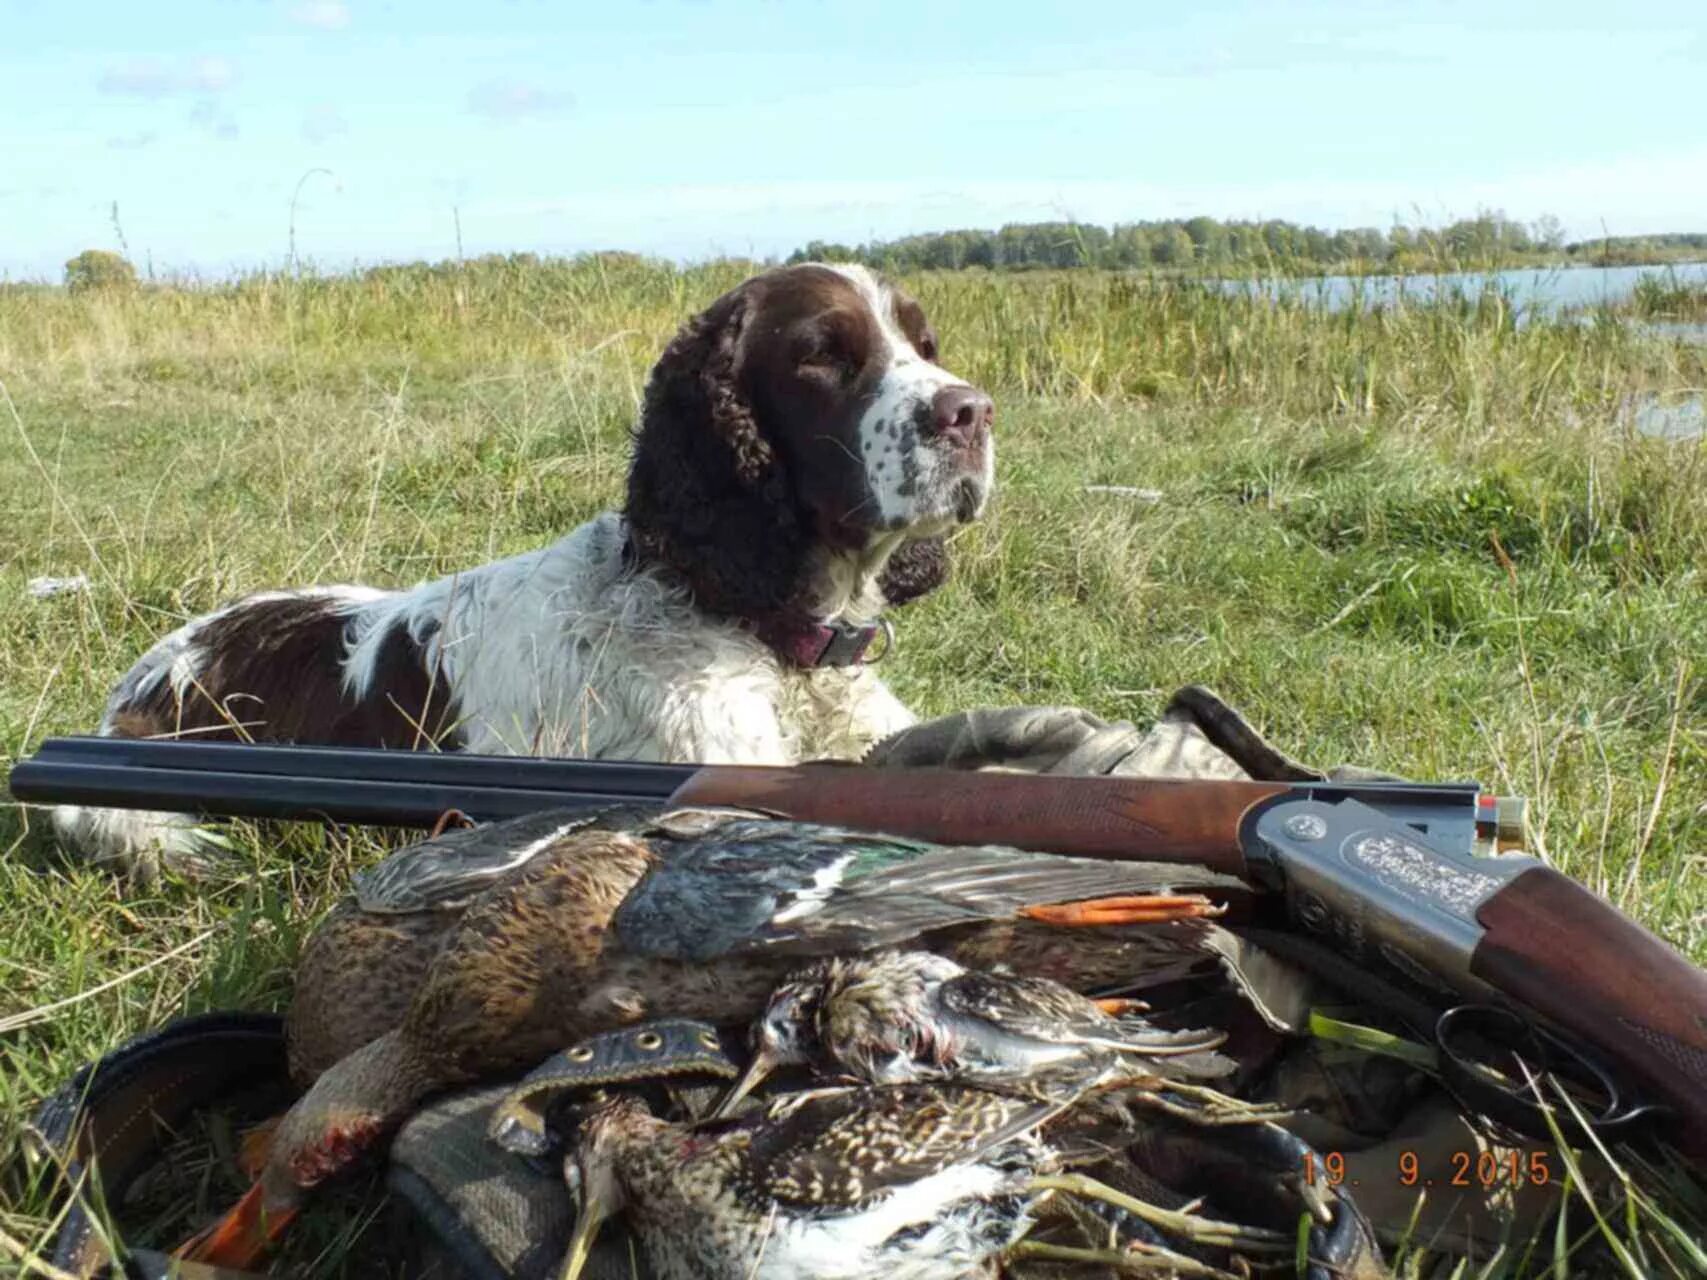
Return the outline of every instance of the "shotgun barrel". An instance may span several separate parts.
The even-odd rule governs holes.
[[[452,808],[483,820],[501,820],[553,807],[598,807],[623,803],[664,802],[697,771],[692,765],[550,759],[348,748],[72,736],[47,739],[35,755],[14,765],[8,784],[13,797],[21,802],[178,811],[214,816],[341,822],[428,828]]]
[[[50,738],[11,770],[9,789],[18,802],[193,812],[202,815],[430,827],[450,808],[482,820],[500,820],[547,808],[671,802],[749,807],[792,817],[952,842],[1027,845],[1090,857],[1132,857],[1148,849],[1164,860],[1206,862],[1243,875],[1237,843],[1238,816],[1258,801],[1292,789],[1361,797],[1462,851],[1512,840],[1521,829],[1521,802],[1485,795],[1475,783],[1204,783],[1173,780],[1039,776],[935,769],[863,770],[838,761],[787,768],[714,766],[296,745],[70,736]],[[1060,849],[1063,829],[1081,833]]]

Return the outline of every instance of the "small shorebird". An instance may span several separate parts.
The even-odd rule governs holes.
[[[380,1145],[430,1092],[536,1064],[567,1041],[660,1016],[744,1023],[760,1013],[776,981],[805,958],[914,943],[975,963],[995,949],[1014,967],[1091,988],[1150,971],[1174,973],[1206,958],[1194,928],[1220,910],[1204,892],[1238,893],[1242,882],[1200,868],[1068,858],[996,847],[948,846],[784,821],[736,811],[700,809],[623,815],[620,830],[584,814],[538,815],[425,842],[400,852],[359,878],[355,900],[338,909],[305,948],[289,1025],[293,1065],[334,1060],[277,1126],[256,1184],[223,1219],[180,1250],[189,1259],[241,1268],[254,1266],[282,1233],[311,1189]],[[329,1034],[336,1050],[314,1042]]]
[[[999,1260],[1027,1232],[1041,1203],[1053,1193],[1106,1202],[1200,1242],[1276,1255],[1291,1248],[1293,1235],[1162,1210],[1080,1175],[1057,1172],[1060,1158],[1041,1129],[1098,1082],[1093,1076],[1048,1099],[939,1083],[819,1090],[783,1096],[735,1119],[684,1125],[656,1119],[635,1098],[621,1097],[587,1116],[565,1162],[565,1177],[577,1202],[577,1219],[561,1277],[576,1280],[604,1220],[624,1211],[658,1280],[868,1280],[942,1280],[995,1275]],[[1193,1259],[1151,1246],[1150,1258],[1191,1268]],[[1132,1262],[1085,1249],[1078,1256],[1092,1262]],[[1194,1274],[1225,1274],[1198,1266]]]
[[[1082,1075],[1106,1065],[1161,1079],[1210,1079],[1230,1074],[1235,1064],[1211,1051],[1227,1039],[1222,1031],[1166,1031],[1130,1013],[1112,1012],[1131,1001],[1094,1001],[1049,978],[970,970],[944,955],[913,951],[835,956],[810,964],[777,987],[754,1029],[752,1063],[718,1110],[724,1115],[769,1073],[782,1066],[803,1065],[873,1083],[947,1080],[1028,1087],[1060,1072]]]

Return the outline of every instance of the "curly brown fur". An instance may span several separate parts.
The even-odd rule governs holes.
[[[737,353],[749,307],[748,294],[737,290],[688,323],[660,356],[646,391],[641,422],[635,436],[625,512],[634,544],[644,558],[671,566],[690,584],[697,606],[715,614],[757,618],[803,605],[810,536],[793,495],[786,467],[763,435],[737,384]]]
[[[944,585],[951,575],[951,562],[944,538],[930,537],[907,542],[891,556],[880,577],[880,586],[887,604],[897,607],[909,603]]]

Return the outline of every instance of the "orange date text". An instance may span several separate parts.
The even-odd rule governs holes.
[[[1525,1151],[1511,1150],[1455,1151],[1447,1154],[1445,1167],[1437,1167],[1411,1150],[1400,1152],[1393,1175],[1401,1186],[1422,1188],[1445,1187],[1490,1189],[1496,1186],[1546,1185],[1552,1180],[1551,1153],[1544,1150]],[[1357,1186],[1357,1178],[1349,1175],[1345,1154],[1337,1151],[1304,1153],[1302,1172],[1308,1185]]]

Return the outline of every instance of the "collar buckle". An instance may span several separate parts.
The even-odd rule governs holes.
[[[759,635],[784,661],[797,668],[846,667],[871,664],[884,660],[894,648],[893,625],[885,618],[874,624],[852,624],[840,621],[824,623],[782,623],[759,629]],[[883,643],[874,656],[870,653],[873,642],[881,634]]]

